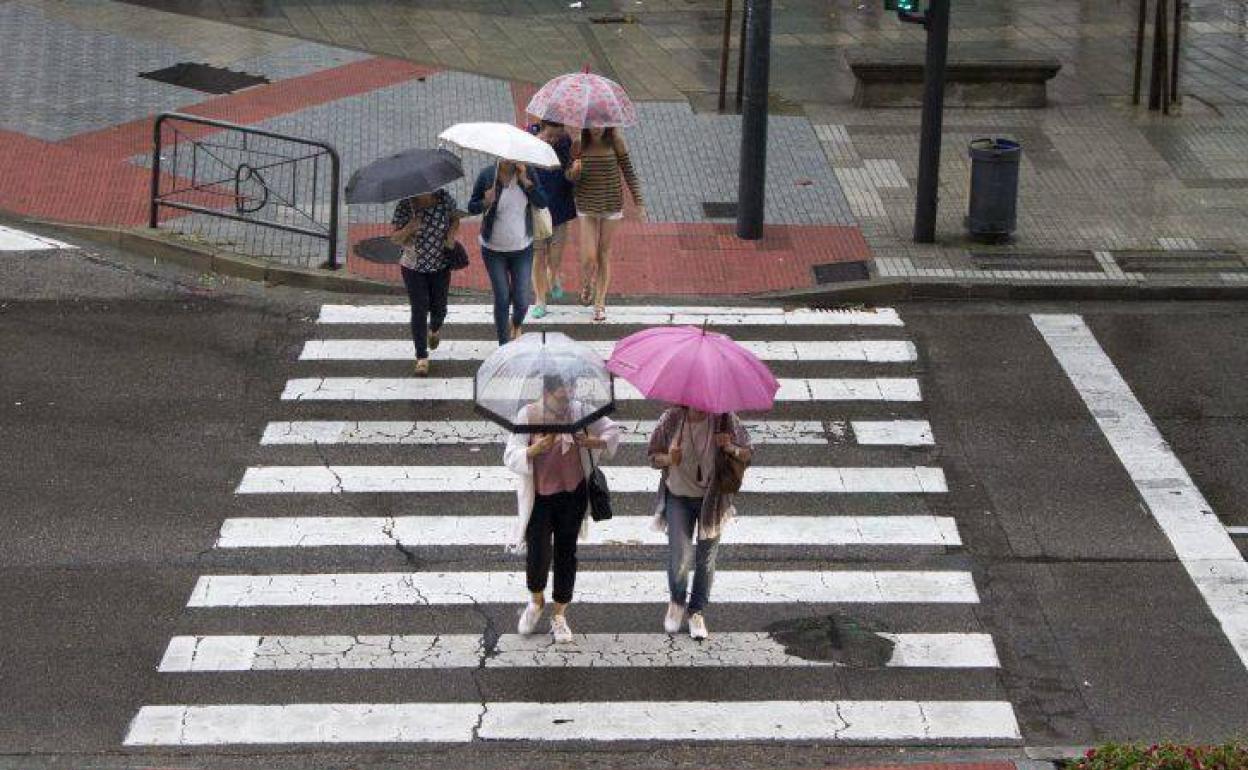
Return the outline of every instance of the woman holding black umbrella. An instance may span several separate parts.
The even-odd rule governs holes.
[[[440,340],[440,331],[447,313],[451,273],[448,242],[457,223],[455,198],[443,188],[431,193],[426,193],[405,199],[397,205],[393,220],[394,232],[390,239],[402,248],[400,266],[411,309],[411,330],[416,350],[415,374],[419,377],[429,376],[429,350],[438,348]]]

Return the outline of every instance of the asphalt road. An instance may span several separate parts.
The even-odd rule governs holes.
[[[305,340],[331,335],[313,323],[321,303],[358,300],[195,276],[118,254],[94,251],[0,253],[0,421],[4,436],[0,476],[0,768],[87,767],[428,767],[605,766],[792,766],[931,753],[940,747],[897,741],[852,747],[797,741],[720,745],[511,743],[416,747],[127,749],[121,745],[136,710],[149,703],[561,701],[585,695],[600,700],[986,699],[1012,703],[1023,740],[988,742],[1007,755],[1026,746],[1078,745],[1105,739],[1229,739],[1248,724],[1248,675],[1029,313],[1081,314],[1224,523],[1243,525],[1244,399],[1246,311],[1222,304],[924,305],[900,307],[905,329],[860,331],[849,337],[910,339],[919,351],[914,364],[845,364],[777,363],[781,377],[917,376],[924,402],[888,406],[889,418],[931,420],[936,446],[905,448],[833,444],[827,453],[777,445],[768,451],[766,465],[922,465],[945,470],[947,495],[766,495],[745,504],[767,514],[946,515],[956,520],[963,548],[725,546],[720,569],[777,570],[853,569],[970,570],[979,604],[818,606],[723,604],[712,613],[714,627],[761,631],[774,622],[841,612],[872,628],[900,633],[942,629],[992,634],[1000,669],[860,668],[551,669],[160,673],[155,669],[171,637],[185,634],[333,634],[474,634],[510,631],[516,607],[186,608],[197,579],[206,574],[492,570],[517,568],[492,548],[469,546],[431,548],[213,549],[222,521],[235,516],[384,516],[435,509],[446,515],[509,514],[511,495],[237,495],[234,491],[249,465],[493,464],[498,447],[351,447],[261,446],[258,437],[271,419],[472,419],[457,405],[282,404],[278,399],[286,380],[311,372],[297,357]],[[658,630],[655,606],[574,607],[577,628]],[[583,569],[659,569],[660,547],[602,547],[583,554]],[[403,376],[403,362],[316,364],[315,376]],[[858,418],[871,413],[865,405],[786,405],[785,419]],[[651,497],[619,495],[620,514],[643,514]],[[821,339],[826,329],[785,329],[785,339]],[[986,742],[946,741],[960,757],[980,751]],[[396,336],[396,330],[362,326],[349,336]],[[447,364],[438,374],[469,376],[472,364]],[[625,447],[620,464],[639,464],[640,447]],[[764,340],[772,331],[750,327],[737,336]],[[643,405],[631,404],[626,417],[653,416]]]

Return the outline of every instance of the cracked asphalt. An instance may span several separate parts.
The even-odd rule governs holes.
[[[515,507],[510,494],[432,495],[270,495],[262,515],[381,516],[393,548],[323,548],[308,552],[212,549],[225,517],[257,515],[255,503],[233,494],[246,467],[261,464],[496,464],[498,446],[373,445],[260,447],[265,423],[294,417],[278,400],[305,341],[320,336],[312,321],[320,304],[344,298],[222,280],[95,248],[87,251],[0,254],[0,421],[5,439],[0,474],[0,770],[76,767],[369,768],[378,767],[609,767],[788,767],[911,757],[934,750],[757,743],[743,746],[602,746],[586,751],[492,742],[456,747],[354,747],[332,752],[231,748],[203,752],[127,752],[120,746],[128,721],[142,704],[196,702],[369,702],[407,700],[480,704],[476,731],[487,720],[486,702],[562,700],[579,691],[614,700],[770,699],[1000,697],[1012,702],[1028,745],[1079,745],[1106,738],[1230,738],[1248,724],[1248,677],[1120,465],[1027,316],[1032,312],[1080,312],[1225,524],[1245,526],[1248,310],[1234,304],[935,304],[901,307],[905,331],[861,332],[860,338],[907,337],[917,343],[923,403],[889,405],[896,419],[930,419],[937,445],[889,451],[837,442],[817,458],[803,445],[770,445],[766,465],[868,466],[885,458],[944,468],[951,492],[943,496],[850,496],[833,502],[783,494],[766,498],[785,514],[923,514],[955,517],[965,546],[894,552],[871,548],[724,547],[720,569],[970,569],[982,604],[937,606],[867,605],[840,608],[866,627],[910,634],[950,627],[991,633],[1003,665],[999,671],[820,667],[641,669],[490,666],[508,647],[518,605],[319,608],[186,609],[198,576],[352,571],[415,572],[517,569],[494,548],[458,546],[435,549],[399,542],[393,519],[421,506],[444,515],[509,515]],[[349,626],[359,647],[369,638],[428,637],[412,655],[431,655],[454,634],[480,642],[477,666],[453,670],[250,672],[159,674],[157,666],[172,635],[235,634],[261,636],[262,658],[313,653],[285,647],[276,634],[340,634]],[[297,419],[473,420],[471,412],[455,404],[387,405],[358,412],[302,403]],[[754,604],[717,607],[713,618],[724,627],[759,632],[780,621],[827,615],[828,608]],[[662,607],[574,606],[574,629],[631,623],[638,633],[654,633]],[[581,558],[585,570],[659,569],[657,549],[606,544]],[[789,404],[783,419],[845,421],[871,412],[851,402],[830,415],[816,404]],[[777,362],[778,377],[818,377],[810,361]],[[652,497],[621,495],[617,515],[644,515]],[[837,365],[842,376],[882,376],[881,364]],[[318,373],[356,376],[359,363],[318,364]],[[643,446],[625,444],[616,463],[640,465]],[[643,404],[621,408],[625,419],[654,419]],[[469,376],[471,362],[451,362],[445,376]],[[794,328],[785,337],[817,339],[820,331]],[[403,361],[373,368],[401,377]]]

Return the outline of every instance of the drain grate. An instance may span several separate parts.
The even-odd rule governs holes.
[[[1091,251],[1077,250],[1062,252],[970,252],[969,257],[972,264],[977,270],[1011,271],[1100,271],[1101,267]]]
[[[702,207],[704,212],[704,216],[709,219],[733,219],[737,218],[738,206],[737,202],[703,202]]]
[[[1248,272],[1248,266],[1241,257],[1232,252],[1209,250],[1197,250],[1177,251],[1159,252],[1133,251],[1113,252],[1113,258],[1122,270],[1128,272],[1161,273]]]
[[[354,250],[356,255],[370,262],[382,264],[389,264],[398,263],[401,257],[401,249],[391,241],[389,237],[382,236],[367,239],[359,242],[355,245]]]
[[[228,94],[260,84],[268,84],[270,80],[264,77],[199,63],[184,62],[163,69],[139,74],[139,77],[212,94]]]
[[[841,262],[820,264],[811,266],[815,281],[819,285],[834,283],[854,281],[864,281],[870,279],[870,275],[866,260]]]
[[[632,14],[609,14],[592,17],[589,20],[591,24],[605,25],[618,24],[634,24],[638,22],[638,18]]]

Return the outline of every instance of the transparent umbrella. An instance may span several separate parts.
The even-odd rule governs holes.
[[[482,363],[474,379],[474,406],[478,413],[514,433],[576,433],[615,410],[614,381],[603,360],[592,348],[561,333],[544,331],[524,334],[518,339],[499,348]],[[571,407],[563,414],[546,411],[542,392],[552,390],[565,386]],[[543,414],[540,423],[522,423],[517,418],[522,408],[537,403]]]

